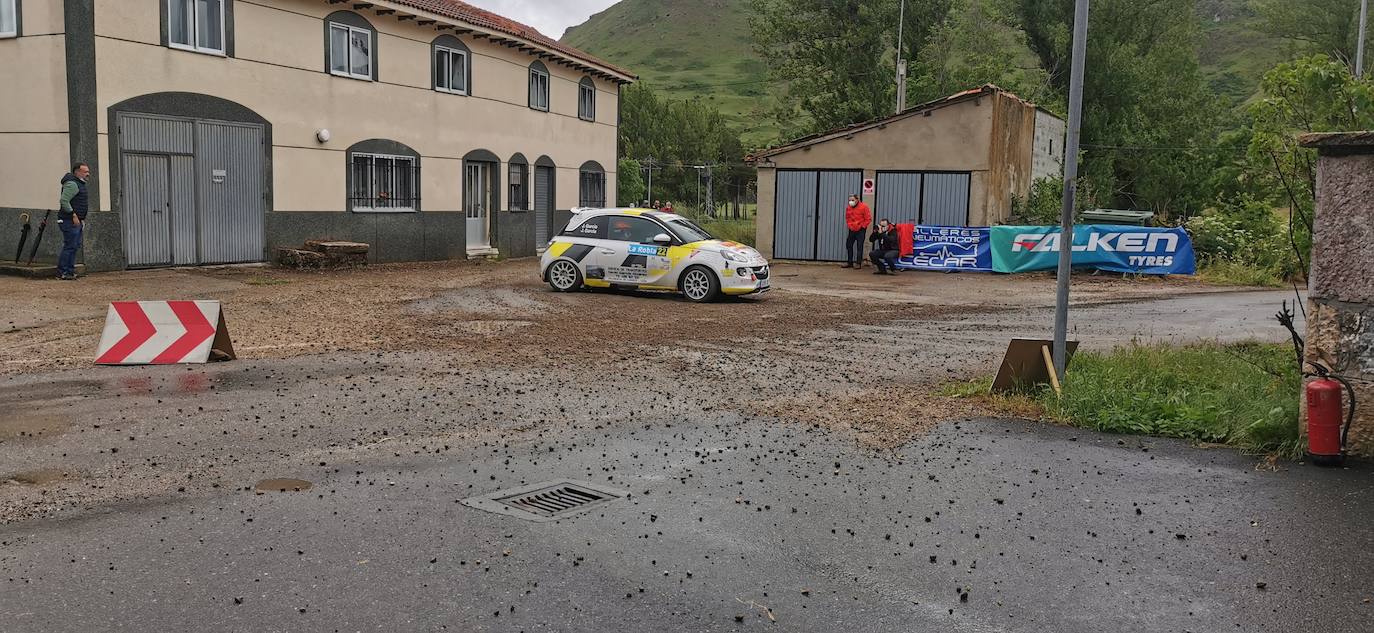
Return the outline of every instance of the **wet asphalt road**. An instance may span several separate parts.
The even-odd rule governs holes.
[[[0,385],[0,403],[21,402],[39,434],[0,441],[6,471],[73,463],[83,507],[54,503],[53,517],[0,525],[0,629],[7,631],[735,631],[1296,631],[1367,632],[1374,626],[1374,469],[1366,464],[1329,472],[1294,463],[1265,471],[1257,458],[1165,440],[1105,435],[1018,421],[952,421],[890,452],[863,451],[848,432],[749,415],[736,404],[772,394],[870,385],[912,368],[912,358],[881,355],[893,345],[925,347],[925,378],[942,379],[952,362],[978,367],[1007,336],[1034,332],[1046,315],[1039,309],[834,331],[741,345],[636,346],[610,362],[565,358],[540,368],[476,367],[451,356],[390,352],[233,363],[202,368],[107,368],[12,379]],[[1077,323],[1080,337],[1097,344],[1140,338],[1273,337],[1265,318],[1276,294],[1199,297],[1083,310]],[[533,523],[461,505],[469,497],[561,477],[620,488],[630,495],[556,523]],[[253,483],[274,476],[312,481],[309,491],[254,494]],[[36,396],[40,386],[57,384],[57,395]]]
[[[828,631],[1369,631],[1374,618],[1370,603],[1372,469],[1259,471],[1254,460],[1228,451],[1195,449],[1170,441],[1111,437],[1027,423],[988,421],[952,423],[891,455],[858,454],[849,439],[818,429],[749,423],[721,413],[692,421],[654,415],[589,438],[584,425],[559,425],[532,442],[496,443],[376,464],[329,464],[307,474],[317,485],[309,491],[258,495],[244,490],[179,502],[133,503],[79,520],[43,522],[0,530],[6,552],[0,559],[0,615],[7,631],[170,630],[263,631],[725,631],[766,629]],[[555,477],[567,477],[620,487],[631,495],[562,522],[536,524],[458,504],[466,496]]]

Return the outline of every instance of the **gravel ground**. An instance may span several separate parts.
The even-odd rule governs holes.
[[[847,430],[868,447],[891,449],[944,420],[973,417],[976,410],[929,395],[932,386],[944,380],[969,378],[992,368],[1009,337],[1043,335],[1049,326],[1045,295],[1053,292],[1052,278],[979,275],[908,274],[894,278],[819,266],[779,266],[779,290],[765,296],[697,306],[670,295],[608,292],[557,294],[538,282],[532,261],[503,263],[386,266],[340,273],[305,273],[256,268],[152,271],[93,276],[79,283],[36,282],[5,317],[10,329],[0,335],[0,412],[0,483],[0,522],[64,515],[125,500],[215,491],[261,474],[313,463],[325,453],[404,445],[464,442],[495,432],[540,431],[545,421],[573,416],[607,417],[606,409],[573,407],[606,387],[600,376],[635,377],[654,387],[645,401],[624,397],[616,411],[731,410],[793,423]],[[1283,331],[1263,317],[1284,293],[1223,292],[1187,281],[1137,281],[1085,276],[1078,285],[1075,332],[1092,344],[1115,344],[1139,338],[1253,337],[1283,340]],[[213,297],[223,301],[241,361],[197,367],[90,368],[106,301],[148,296]],[[843,297],[827,296],[817,289],[836,286]],[[43,320],[52,313],[70,315],[56,322]]]

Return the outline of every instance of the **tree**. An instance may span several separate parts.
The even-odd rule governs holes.
[[[642,201],[645,194],[645,184],[641,172],[641,165],[639,161],[627,158],[620,158],[618,162],[617,175],[617,204],[623,206],[636,206]]]
[[[1354,69],[1360,7],[1360,0],[1251,0],[1251,5],[1260,17],[1260,27],[1272,35],[1296,41],[1302,44],[1312,52],[1324,54],[1343,63],[1350,69]],[[1367,50],[1374,40],[1367,35]]]
[[[892,114],[896,105],[895,58],[899,4],[890,0],[751,0],[752,10],[750,22],[758,52],[769,63],[770,75],[784,86],[785,98],[775,114],[785,136],[837,127]],[[947,19],[953,0],[909,0],[904,21],[902,48],[906,59],[916,60],[932,32]]]
[[[698,100],[664,100],[648,84],[640,83],[628,87],[622,92],[621,108],[620,145],[622,157],[636,162],[635,173],[652,169],[652,193],[647,194],[660,201],[674,201],[677,208],[686,208],[684,202],[698,200],[698,185],[709,164],[715,193],[746,186],[754,177],[754,172],[743,164],[745,150],[738,131],[727,124],[725,118],[716,108]],[[704,200],[702,212],[713,209],[713,201]],[[701,186],[703,197],[707,187]]]
[[[1152,210],[1166,218],[1185,217],[1200,211],[1211,200],[1208,173],[1220,160],[1216,153],[1202,148],[1215,140],[1221,103],[1205,90],[1198,63],[1198,33],[1193,0],[1094,0],[1091,6],[1084,89],[1082,186],[1097,197],[1096,203]],[[1068,91],[1074,0],[1009,0],[1030,49],[1037,55],[1052,87],[1059,95]]]
[[[1274,201],[1290,206],[1290,236],[1300,264],[1305,268],[1309,249],[1316,187],[1315,151],[1297,146],[1297,138],[1300,133],[1363,130],[1374,129],[1374,80],[1354,78],[1343,63],[1325,55],[1317,55],[1281,64],[1266,74],[1261,85],[1263,97],[1250,106],[1253,130],[1247,154],[1247,161],[1260,186],[1272,194]]]

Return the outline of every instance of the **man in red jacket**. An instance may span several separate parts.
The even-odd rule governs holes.
[[[872,222],[872,214],[870,208],[862,201],[858,195],[850,194],[848,201],[848,205],[845,211],[845,218],[848,231],[846,242],[847,260],[843,268],[860,268],[863,260],[863,253],[867,229]]]

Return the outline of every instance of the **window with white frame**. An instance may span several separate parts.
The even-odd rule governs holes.
[[[579,85],[579,118],[588,121],[595,121],[596,117],[596,91],[594,83],[588,78],[584,78]]]
[[[18,0],[0,0],[0,38],[10,38],[17,37],[19,32],[19,19]]]
[[[366,80],[373,80],[373,32],[369,29],[332,21],[329,25],[329,66],[331,74]]]
[[[419,210],[418,172],[418,164],[415,157],[364,153],[353,153],[351,157],[349,202],[351,210],[362,212],[409,212]]]
[[[225,54],[225,0],[167,0],[167,39],[170,47],[212,54]]]
[[[536,61],[530,68],[529,75],[529,107],[537,110],[548,111],[550,107],[550,75],[542,63]]]
[[[435,61],[435,89],[442,92],[464,95],[468,94],[467,69],[467,52],[443,46],[436,46],[434,47]]]

